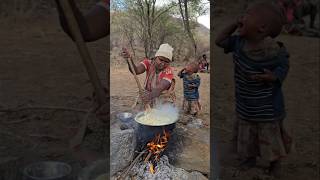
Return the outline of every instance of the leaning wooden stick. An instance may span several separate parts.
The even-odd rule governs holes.
[[[99,79],[96,68],[89,53],[88,49],[84,41],[76,19],[70,6],[69,1],[65,0],[59,0],[63,11],[66,17],[67,23],[70,29],[71,33],[74,38],[81,57],[86,69],[89,76],[91,82],[97,95],[97,99],[100,106],[106,103],[107,99],[105,94],[100,80]]]
[[[84,118],[81,120],[79,129],[78,130],[76,135],[71,138],[69,142],[69,146],[71,149],[76,147],[80,145],[81,144],[86,133],[87,128],[88,124],[88,119],[90,115],[90,114],[94,112],[94,108],[90,108],[92,109],[88,110]]]
[[[133,161],[129,166],[123,173],[123,175],[122,173],[118,179],[119,180],[124,180],[127,175],[130,171],[133,166],[138,162],[141,156],[147,152],[147,150],[143,150],[143,151],[139,153],[139,154]]]
[[[144,161],[146,164],[148,162],[151,157],[152,153],[150,150],[147,156]]]
[[[132,65],[132,61],[129,59],[127,59],[128,63],[129,63],[130,69],[131,69],[133,74],[139,90],[141,93],[143,90],[142,86],[138,78],[133,64]],[[145,107],[147,111],[150,111],[151,108],[149,104],[145,104]],[[123,47],[123,51],[126,51],[125,47],[124,49]]]
[[[96,93],[97,97],[98,104],[100,107],[104,106],[107,102],[107,98],[103,89],[103,87],[99,78],[97,72],[96,68],[89,53],[88,49],[84,41],[76,19],[74,15],[71,7],[68,0],[59,0],[63,11],[66,17],[67,23],[70,29],[70,31],[75,41],[83,63],[87,71],[88,75]],[[74,147],[80,144],[81,144],[82,141],[86,133],[87,127],[87,118],[91,112],[93,112],[92,108],[87,114],[83,121],[82,121],[80,125],[81,125],[76,135],[72,138],[71,142],[71,146]],[[106,120],[107,122],[107,118],[105,118]]]

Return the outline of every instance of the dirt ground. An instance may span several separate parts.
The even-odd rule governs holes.
[[[67,162],[73,166],[74,174],[89,161],[103,157],[102,151],[93,151],[79,157],[68,148],[68,141],[77,130],[78,124],[85,114],[82,112],[77,112],[70,110],[64,110],[29,109],[21,111],[3,112],[7,109],[13,109],[36,106],[41,107],[50,107],[73,108],[87,111],[91,106],[90,99],[93,91],[86,72],[76,47],[68,37],[62,32],[56,15],[44,17],[34,20],[26,20],[0,19],[0,35],[1,39],[0,44],[0,144],[0,169],[12,170],[13,174],[20,172],[25,165],[34,162],[44,160],[56,160]],[[99,41],[87,44],[98,70],[99,75],[105,85],[106,81],[106,61],[105,56],[106,38]],[[90,119],[91,124],[95,124],[97,120],[92,116]],[[7,174],[5,179],[18,179],[11,176]],[[1,176],[6,172],[0,172]]]
[[[293,137],[295,146],[294,151],[285,158],[283,162],[283,175],[281,179],[286,180],[293,179],[297,180],[312,179],[319,179],[319,141],[320,143],[319,135],[320,131],[319,122],[319,48],[320,42],[318,38],[292,36],[283,34],[277,40],[284,42],[290,54],[290,69],[287,78],[284,83],[283,88],[287,113],[287,117],[285,120],[285,125]],[[236,159],[235,155],[231,152],[231,136],[234,117],[234,90],[232,57],[223,53],[223,50],[214,45],[213,58],[213,78],[211,81],[213,88],[211,94],[213,113],[211,117],[214,131],[211,135],[217,143],[217,153],[220,160],[220,178],[224,180],[242,180],[246,179],[251,180],[263,180],[273,179],[262,171],[266,164],[262,163],[258,167],[240,173],[235,170],[239,163]],[[228,22],[232,21],[240,11],[241,4],[238,0],[237,6],[221,2],[217,8],[217,14],[214,18],[214,26],[213,37]]]

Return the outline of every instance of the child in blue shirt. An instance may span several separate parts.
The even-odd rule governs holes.
[[[183,79],[184,101],[183,99],[183,109],[186,114],[192,114],[190,115],[196,116],[199,111],[201,110],[201,106],[199,100],[199,89],[198,91],[200,84],[200,77],[197,73],[199,69],[198,64],[197,62],[194,62],[190,63],[178,73],[178,76]]]

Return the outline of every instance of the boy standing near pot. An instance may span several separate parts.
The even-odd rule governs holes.
[[[199,100],[199,89],[198,91],[200,84],[200,78],[199,74],[197,74],[199,67],[197,62],[193,62],[191,63],[190,63],[178,73],[178,75],[182,80],[183,78],[183,89],[184,93],[183,108],[184,112],[190,114],[194,116],[196,116],[199,111],[201,110],[201,106]]]

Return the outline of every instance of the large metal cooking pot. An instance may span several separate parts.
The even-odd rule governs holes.
[[[134,119],[138,123],[137,132],[137,138],[139,149],[143,149],[147,143],[151,141],[157,134],[163,134],[163,131],[169,132],[171,134],[173,131],[175,127],[175,123],[177,122],[178,118],[175,120],[169,123],[166,123],[160,122],[155,125],[156,124],[151,125],[145,122],[139,120],[140,117],[144,116],[144,112],[141,112],[137,114]]]

